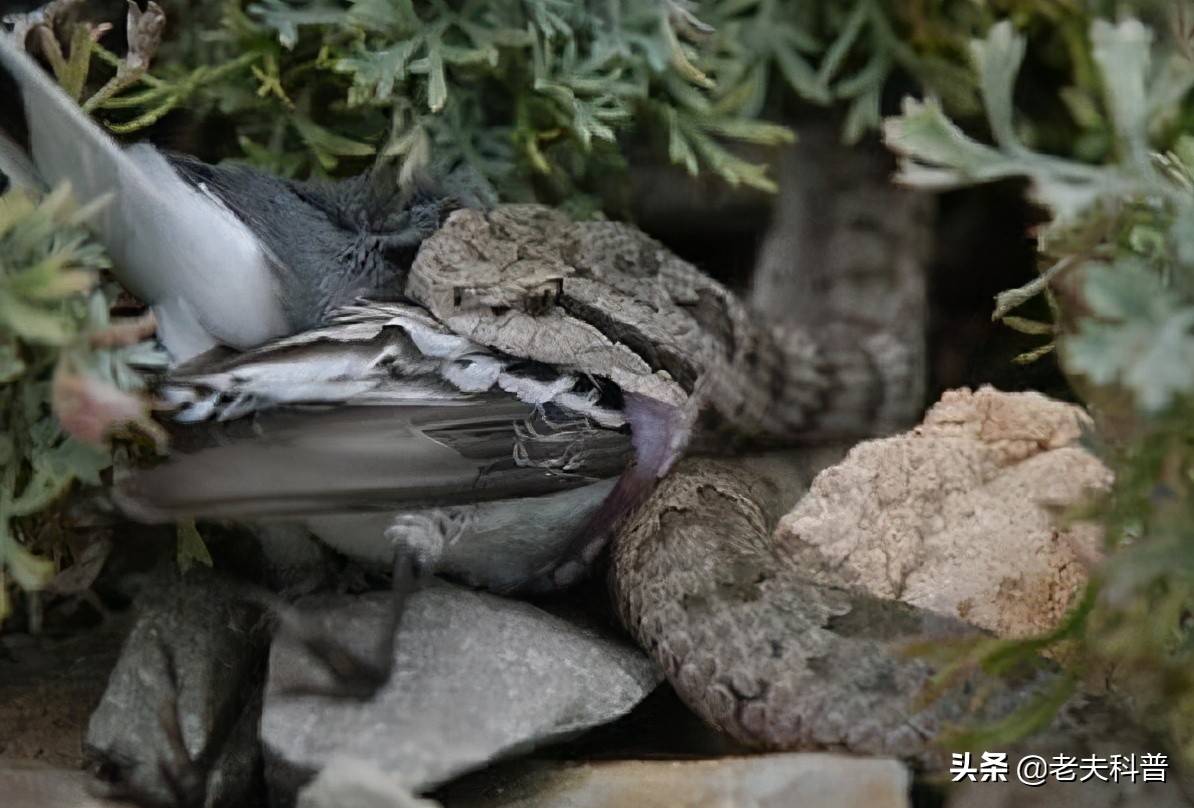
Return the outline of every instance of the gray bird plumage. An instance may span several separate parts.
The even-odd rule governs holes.
[[[334,311],[363,297],[400,295],[405,281],[404,269],[410,266],[421,242],[438,228],[445,216],[463,202],[424,182],[402,190],[395,171],[382,167],[350,180],[303,182],[282,179],[245,165],[211,165],[183,155],[167,154],[167,159],[179,176],[249,227],[270,260],[270,268],[281,286],[279,297],[290,334],[324,325]]]

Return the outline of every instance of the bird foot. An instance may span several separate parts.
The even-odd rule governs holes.
[[[424,568],[414,553],[400,550],[395,553],[392,583],[392,604],[388,617],[372,650],[363,655],[348,647],[336,635],[333,628],[324,625],[318,617],[277,599],[268,604],[279,618],[280,633],[303,647],[331,676],[331,683],[325,685],[301,684],[285,687],[282,693],[289,696],[317,695],[332,698],[368,701],[388,682],[393,668],[395,640],[408,597],[415,591],[424,575]]]

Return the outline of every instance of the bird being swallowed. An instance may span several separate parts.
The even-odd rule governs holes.
[[[486,212],[464,187],[403,189],[384,168],[338,183],[295,182],[240,165],[211,165],[140,142],[125,149],[91,121],[13,38],[0,36],[0,66],[6,71],[24,124],[0,138],[0,166],[15,183],[49,187],[68,181],[79,198],[110,197],[92,222],[122,284],[151,307],[174,366],[160,388],[181,422],[195,424],[162,466],[130,476],[117,495],[128,514],[154,521],[201,517],[298,523],[353,557],[387,565],[402,554],[417,565],[500,591],[554,588],[578,579],[615,523],[674,461],[688,434],[682,404],[687,392],[663,369],[625,347],[626,337],[605,316],[595,325],[554,306],[569,272],[556,245],[566,219],[531,206]],[[444,234],[429,270],[412,277],[423,247]],[[455,236],[442,233],[453,212],[467,215]]]

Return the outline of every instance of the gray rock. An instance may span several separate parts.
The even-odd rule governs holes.
[[[393,777],[367,762],[352,758],[335,758],[299,793],[297,808],[401,808],[441,808],[439,803],[414,796]]]
[[[690,761],[625,761],[602,763],[520,763],[495,772],[483,772],[445,789],[439,796],[446,808],[609,808],[613,806],[633,806],[637,808],[703,808],[715,806],[753,808],[908,808],[910,781],[908,769],[897,760],[810,753],[783,754]]]
[[[259,726],[262,704],[262,694],[260,684],[255,681],[251,686],[254,696],[243,708],[240,715],[222,743],[206,780],[206,806],[234,806],[238,808],[245,808],[246,795],[258,795],[263,794],[261,749],[259,739]]]
[[[968,783],[957,791],[947,804],[947,808],[1187,808],[1193,803],[1175,783],[1110,783],[1095,779],[1084,782],[1059,782],[1051,780],[1038,787],[1015,782],[1014,774],[1008,782]]]
[[[215,763],[208,774],[208,806],[240,806],[245,794],[232,784],[248,784],[258,746],[251,732],[236,732],[251,704],[265,652],[267,636],[260,607],[247,603],[233,585],[198,567],[180,581],[172,576],[153,585],[142,596],[137,616],[101,700],[90,719],[85,742],[89,754],[116,769],[120,780],[143,799],[168,802],[172,793],[162,774],[162,764],[169,761],[170,734],[163,720],[164,711],[177,709],[183,741],[192,760]],[[174,678],[167,655],[173,660]]]
[[[529,604],[438,583],[415,593],[408,602],[396,643],[394,670],[390,680],[368,703],[292,692],[297,688],[320,688],[330,684],[329,674],[294,641],[281,636],[272,647],[261,729],[268,783],[274,803],[289,804],[292,794],[334,758],[349,757],[374,765],[414,792],[421,791],[494,759],[514,754],[621,717],[649,693],[661,678],[655,666],[631,645],[559,619]],[[388,619],[389,594],[322,600],[320,617],[355,652],[369,654]]]

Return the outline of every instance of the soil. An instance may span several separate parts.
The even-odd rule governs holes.
[[[121,620],[113,618],[93,630],[76,631],[64,636],[9,634],[0,637],[0,759],[35,761],[62,768],[80,768],[84,766],[83,740],[89,715],[99,701],[119,651],[124,627]]]

